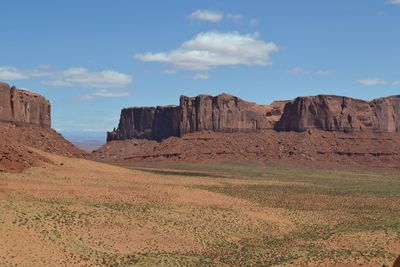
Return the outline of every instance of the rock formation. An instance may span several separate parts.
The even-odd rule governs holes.
[[[12,87],[5,83],[0,83],[0,122],[11,123],[17,126],[38,126],[44,128],[51,128],[51,123],[50,112],[51,108],[50,103],[43,97],[37,94],[28,91],[22,90]]]
[[[200,95],[196,97],[181,96],[179,106],[131,108],[122,110],[118,128],[107,134],[107,141],[131,139],[147,139],[159,141],[172,136],[181,137],[186,134],[201,131],[226,132],[259,132],[263,130],[292,131],[300,132],[315,128],[327,131],[352,132],[370,132],[383,133],[400,132],[400,96],[395,96],[366,101],[347,97],[328,95],[322,95],[306,97],[299,97],[292,101],[277,101],[269,105],[258,105],[227,94],[222,94],[215,97],[207,95]]]
[[[252,133],[227,133],[210,131],[189,133],[180,138],[176,137],[165,139],[160,142],[151,140],[137,139],[126,140],[115,142],[109,142],[92,153],[94,159],[126,164],[136,162],[253,162],[282,161],[286,163],[301,162],[315,162],[318,167],[320,163],[335,167],[349,165],[371,167],[388,167],[400,172],[400,133],[379,133],[357,132],[349,133],[329,131],[315,129],[311,131],[300,132],[290,131],[278,131],[270,130]]]
[[[139,108],[135,107],[133,108],[126,108],[121,111],[120,120],[117,132],[114,128],[114,132],[108,132],[107,136],[107,140],[113,140],[136,139],[150,139],[151,137],[152,124],[154,119],[155,107],[145,107]]]
[[[227,94],[222,94],[215,97],[207,95],[202,95],[195,97],[191,97],[181,96],[179,106],[128,108],[122,110],[118,128],[111,132],[107,132],[107,140],[141,139],[160,140],[173,136],[179,137],[191,132],[204,131],[229,132],[254,132],[266,129],[272,129],[276,121],[280,118],[283,108],[286,103],[285,101],[275,102],[268,106],[258,105]]]
[[[135,107],[123,109],[121,112],[120,121],[117,129],[107,133],[107,140],[143,139],[160,140],[173,136],[180,136],[180,109],[176,106],[167,106],[163,107]]]
[[[36,151],[39,150],[49,153],[70,157],[87,157],[85,153],[76,147],[51,128],[50,108],[50,103],[43,97],[34,93],[12,87],[5,83],[0,83],[0,172],[18,172],[23,170],[32,166],[36,166],[45,162],[50,162],[47,157]]]
[[[315,128],[327,131],[354,132],[356,131],[371,132],[400,132],[400,96],[395,96],[384,98],[375,99],[370,102],[346,97],[327,95],[319,95],[308,97],[298,97],[292,102],[286,105],[280,121],[276,124],[275,129],[281,131],[304,131],[308,129]]]
[[[181,135],[188,133],[199,131],[234,132],[256,132],[265,129],[273,129],[275,121],[279,119],[283,109],[285,102],[276,102],[269,106],[258,105],[227,94],[222,94],[215,97],[207,95],[202,95],[195,97],[180,96],[181,119],[180,130]]]
[[[155,111],[154,118],[152,126],[152,134],[151,139],[156,140],[161,140],[173,136],[180,136],[180,132],[181,112],[179,107],[173,106],[166,106],[164,107],[157,107]]]

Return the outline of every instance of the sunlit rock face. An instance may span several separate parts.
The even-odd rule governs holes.
[[[227,94],[222,94],[217,96],[201,95],[194,97],[181,96],[179,106],[149,107],[136,107],[124,109],[121,112],[120,120],[118,128],[113,131],[108,133],[107,140],[141,139],[161,140],[173,136],[179,137],[191,132],[202,131],[231,132],[256,132],[265,129],[273,129],[274,125],[279,119],[282,113],[286,101],[276,102],[267,106],[258,105]]]
[[[44,97],[29,91],[17,89],[15,86],[11,87],[5,83],[0,83],[0,121],[4,123],[11,123],[20,126],[37,126],[45,128],[51,128],[51,105]]]
[[[400,132],[400,96],[394,96],[367,101],[340,96],[328,95],[323,95],[304,97],[299,97],[292,101],[276,101],[269,105],[258,105],[227,94],[222,94],[217,96],[201,95],[194,97],[181,96],[179,106],[148,107],[138,107],[126,108],[121,111],[120,121],[117,129],[107,134],[107,140],[147,139],[160,141],[172,136],[181,137],[189,133],[202,131],[225,132],[259,132],[265,130],[288,131],[295,131],[300,132],[315,128],[327,131],[352,132],[359,131],[382,133]]]
[[[292,102],[286,105],[281,118],[275,127],[276,130],[285,131],[305,131],[309,129],[316,128],[327,131],[354,132],[354,131],[377,132],[400,132],[400,96],[394,96],[367,101],[346,97],[330,95],[317,95],[319,96],[299,97]]]

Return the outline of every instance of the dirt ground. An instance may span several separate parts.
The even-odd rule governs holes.
[[[165,163],[150,164],[139,166],[127,165],[120,167],[82,159],[73,159],[46,153],[33,149],[35,153],[47,159],[47,163],[27,169],[21,173],[0,173],[0,266],[245,266],[379,266],[391,264],[400,252],[400,175],[397,170],[378,171],[344,171],[272,164],[205,163],[199,164]]]
[[[73,145],[52,129],[30,126],[32,127],[17,127],[11,124],[0,123],[0,172],[18,172],[23,170],[32,166],[36,166],[47,160],[46,158],[35,152],[34,148],[51,153],[72,157],[86,157],[87,154]]]
[[[374,133],[358,132],[354,133],[328,132],[315,129],[304,132],[286,132],[266,131],[258,133],[235,133],[199,132],[188,134],[181,138],[172,137],[160,142],[145,140],[137,140],[111,141],[95,151],[91,155],[94,159],[109,162],[127,163],[144,162],[210,162],[233,161],[271,161],[313,163],[328,163],[337,167],[348,166],[359,166],[393,168],[400,168],[400,135],[395,133]]]

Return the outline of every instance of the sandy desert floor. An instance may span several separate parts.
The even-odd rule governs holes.
[[[400,251],[400,174],[394,170],[338,170],[271,164],[240,164],[224,163],[204,164],[152,163],[120,167],[81,159],[73,159],[38,152],[52,161],[19,173],[0,173],[0,266],[7,266],[245,266],[374,266],[391,265]]]

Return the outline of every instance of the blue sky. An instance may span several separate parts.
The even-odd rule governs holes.
[[[2,1],[2,13],[0,51],[0,80],[40,93],[52,102],[53,128],[65,134],[104,136],[106,131],[117,125],[121,108],[131,106],[145,106],[177,104],[180,95],[217,94],[225,92],[262,104],[267,104],[274,100],[289,99],[302,95],[335,94],[368,99],[400,93],[400,0],[347,0],[325,1],[318,0],[300,1],[296,0],[240,1],[148,1],[109,0],[27,1]]]

